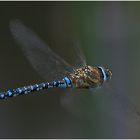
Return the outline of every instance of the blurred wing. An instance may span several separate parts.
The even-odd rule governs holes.
[[[74,43],[74,52],[76,60],[74,66],[77,67],[81,67],[86,65],[86,58],[81,48],[81,46],[80,41],[76,41],[78,42]]]
[[[82,89],[78,90],[80,89],[69,89],[71,90],[67,90],[66,94],[63,96],[61,96],[61,103],[64,108],[68,111],[73,113],[74,114],[78,117],[81,116],[79,117],[84,117],[85,119],[85,114],[87,114],[84,108],[86,107],[85,104],[89,103],[89,97],[91,100],[91,96],[87,93],[86,94],[87,90]],[[75,60],[73,64],[75,69],[81,67],[85,66],[86,64],[86,59],[84,54],[81,48],[81,46],[80,41],[74,41],[74,42],[71,48],[73,49],[73,55],[72,57],[76,58],[73,60]],[[87,111],[87,108],[86,109]]]
[[[112,110],[116,111],[116,113],[119,111],[123,111],[121,112],[125,113],[126,116],[134,120],[139,120],[140,122],[140,111],[136,106],[128,97],[123,94],[123,92],[119,91],[113,87],[107,86],[106,88],[108,89],[106,90],[110,92],[107,92],[106,97],[107,95],[110,100],[109,99],[110,104],[112,101],[112,108],[115,108]]]
[[[15,40],[16,40],[23,51],[25,55],[28,59],[32,65],[33,67],[44,79],[49,80],[53,80],[56,78],[58,78],[58,76],[64,74],[65,69],[71,66],[65,61],[53,52],[38,36],[32,31],[23,25],[20,21],[16,20],[10,22],[10,29],[13,36]]]
[[[97,114],[98,114],[97,111],[98,111],[97,108],[98,107],[97,104],[98,100],[97,102],[97,96],[100,94],[96,94],[96,90],[92,90],[91,92],[91,90],[83,89],[70,89],[68,93],[66,95],[61,97],[61,103],[64,109],[69,113],[73,115],[79,119],[87,119],[85,120],[90,119],[94,119],[96,113]]]
[[[64,108],[71,114],[72,114],[81,119],[93,119],[98,112],[99,115],[101,110],[103,114],[108,114],[108,115],[118,119],[119,120],[120,118],[131,124],[132,123],[136,125],[140,123],[140,112],[133,102],[132,102],[125,96],[120,92],[121,93],[116,92],[113,90],[103,87],[103,88],[92,90],[86,90],[73,89],[67,94],[61,98],[61,103]]]

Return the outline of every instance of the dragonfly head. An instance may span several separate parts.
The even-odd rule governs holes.
[[[107,68],[100,66],[97,67],[101,70],[103,78],[103,81],[106,82],[110,80],[111,80],[112,76],[112,72],[109,68],[105,67]]]

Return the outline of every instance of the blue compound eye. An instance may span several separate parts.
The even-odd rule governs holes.
[[[103,76],[103,80],[105,81],[109,81],[111,79],[112,75],[111,69],[110,71],[108,68],[106,69],[100,66],[98,67],[101,71]]]

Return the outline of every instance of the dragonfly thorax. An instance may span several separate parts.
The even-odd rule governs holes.
[[[71,79],[73,83],[76,88],[93,88],[101,86],[104,81],[102,77],[102,73],[100,69],[98,67],[86,66],[84,67],[82,67],[74,70],[74,72],[69,74],[69,76]]]

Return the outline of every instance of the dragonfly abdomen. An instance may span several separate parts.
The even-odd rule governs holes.
[[[37,91],[45,89],[54,88],[58,88],[56,87],[63,88],[67,88],[72,87],[72,83],[70,79],[67,77],[65,77],[61,80],[50,82],[46,82],[45,84],[45,82],[38,84],[31,85],[27,86],[25,86],[18,88],[6,91],[7,92],[1,92],[0,95],[0,99],[5,99],[9,97],[14,97],[20,95],[27,94],[34,91]]]

